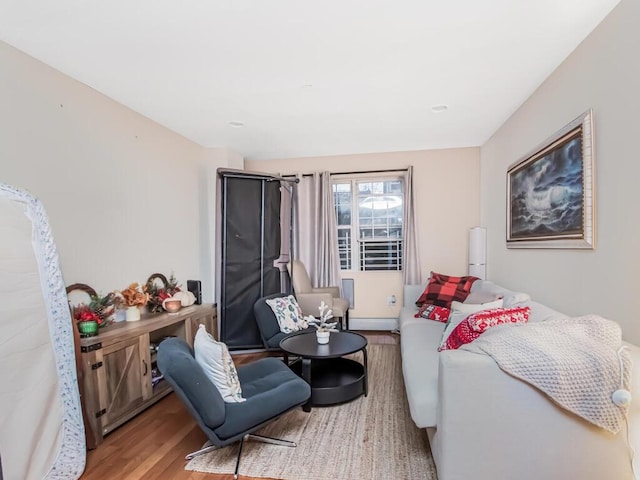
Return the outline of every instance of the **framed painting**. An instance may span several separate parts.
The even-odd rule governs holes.
[[[594,249],[596,237],[595,226],[595,185],[593,127],[592,111],[589,110],[561,129],[526,156],[510,166],[507,173],[507,248],[553,248]]]

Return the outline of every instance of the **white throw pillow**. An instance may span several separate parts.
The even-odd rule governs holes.
[[[451,305],[451,311],[462,312],[468,314],[475,313],[484,310],[503,307],[503,299],[498,299],[493,301],[484,303],[476,304],[468,303],[464,303],[453,301]]]
[[[470,315],[468,313],[457,311],[452,310],[443,332],[440,345],[439,350],[446,346],[446,342],[449,336],[454,329],[463,321]]]
[[[280,331],[284,333],[290,333],[308,328],[308,322],[303,316],[302,311],[295,298],[291,295],[284,297],[279,297],[266,300],[267,303],[274,313],[279,325]]]
[[[194,355],[197,362],[201,367],[209,379],[219,391],[224,401],[228,403],[237,403],[247,401],[243,397],[237,371],[227,347],[224,343],[216,341],[206,330],[204,325],[200,325],[194,340]]]

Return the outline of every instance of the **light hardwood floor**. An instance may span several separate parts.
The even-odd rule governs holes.
[[[184,457],[187,453],[198,450],[207,439],[176,395],[171,394],[105,437],[104,443],[87,454],[87,465],[81,480],[206,480],[233,480],[233,474],[220,475],[192,472],[184,470]],[[384,332],[364,332],[370,344],[398,344],[400,338],[396,335]],[[266,354],[234,356],[234,361],[238,366],[253,361]],[[253,480],[249,477],[240,476],[245,480]]]

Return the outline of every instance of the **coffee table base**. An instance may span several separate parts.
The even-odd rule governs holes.
[[[331,405],[346,402],[354,399],[363,394],[367,396],[366,368],[360,363],[351,359],[341,358],[333,358],[329,359],[305,359],[292,365],[293,369],[311,385],[311,399],[304,407],[304,411],[310,411],[311,406]]]

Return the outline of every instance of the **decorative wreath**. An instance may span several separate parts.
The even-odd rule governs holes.
[[[146,291],[149,295],[148,307],[149,311],[155,313],[162,312],[163,310],[162,304],[165,299],[171,297],[176,293],[181,291],[178,285],[178,282],[173,273],[169,276],[169,279],[164,275],[160,273],[153,273],[148,279],[145,286],[146,287]]]

